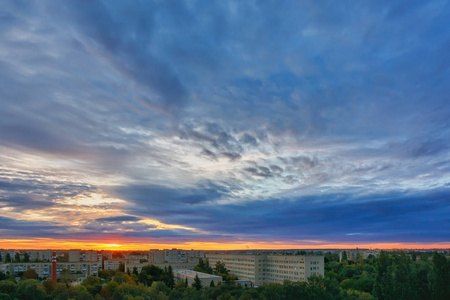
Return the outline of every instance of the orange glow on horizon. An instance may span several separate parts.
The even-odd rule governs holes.
[[[38,238],[33,240],[25,239],[0,239],[1,248],[6,249],[54,249],[67,250],[72,249],[95,250],[108,250],[123,251],[132,250],[169,249],[176,248],[180,249],[211,250],[264,250],[303,249],[351,249],[357,247],[361,249],[444,249],[450,248],[450,243],[436,244],[402,243],[348,243],[336,244],[324,243],[311,245],[305,244],[288,244],[280,242],[253,242],[249,243],[229,242],[203,242],[169,243],[149,243],[129,242],[122,240],[111,240],[99,242],[94,242],[88,241],[84,242],[80,241],[72,241],[68,240],[64,241],[48,239]]]

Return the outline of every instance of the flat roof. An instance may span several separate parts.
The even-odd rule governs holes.
[[[174,270],[174,273],[179,273],[177,274],[183,275],[194,278],[196,275],[200,278],[218,278],[222,279],[222,277],[220,276],[195,271],[191,270],[184,269],[182,270]]]

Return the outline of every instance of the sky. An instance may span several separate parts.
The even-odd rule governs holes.
[[[187,249],[242,249],[356,247],[450,248],[450,4],[446,1],[111,1],[6,1],[0,7],[0,248],[84,248],[141,249],[175,247]]]

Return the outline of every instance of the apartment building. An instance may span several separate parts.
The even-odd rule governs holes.
[[[255,254],[207,254],[206,256],[209,260],[211,266],[215,265],[217,261],[224,263],[226,268],[232,273],[238,276],[239,280],[246,280],[250,281],[257,286],[273,282],[283,283],[284,280],[297,281],[307,281],[308,276],[321,274],[324,275],[324,256],[296,255]]]
[[[165,251],[163,250],[155,249],[151,249],[149,252],[148,259],[149,263],[153,264],[157,264],[164,263],[165,261]]]
[[[41,261],[51,261],[52,257],[52,251],[50,250],[27,250],[24,252],[28,253],[30,261],[40,260]]]
[[[187,250],[172,248],[174,249],[166,249],[162,250],[154,249],[150,249],[148,257],[149,263],[158,264],[166,262],[169,263],[179,263],[198,262],[198,258],[202,258],[205,257],[204,251],[194,250]]]
[[[6,263],[0,264],[0,271],[6,274],[17,275],[30,269],[34,269],[40,278],[51,278],[52,272],[52,262],[24,262],[22,263]],[[81,274],[87,277],[93,275],[97,276],[99,270],[97,262],[57,262],[56,267],[57,274],[59,275],[62,270],[66,269],[70,270],[72,274]]]
[[[106,270],[118,270],[120,265],[122,261],[120,260],[104,260],[103,263],[103,269]]]

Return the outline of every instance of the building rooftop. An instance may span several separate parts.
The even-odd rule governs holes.
[[[216,277],[222,279],[222,277],[220,276],[204,273],[191,270],[184,269],[182,270],[174,270],[174,273],[179,273],[177,274],[184,275],[190,277],[195,277],[196,275],[200,278],[212,278]]]

